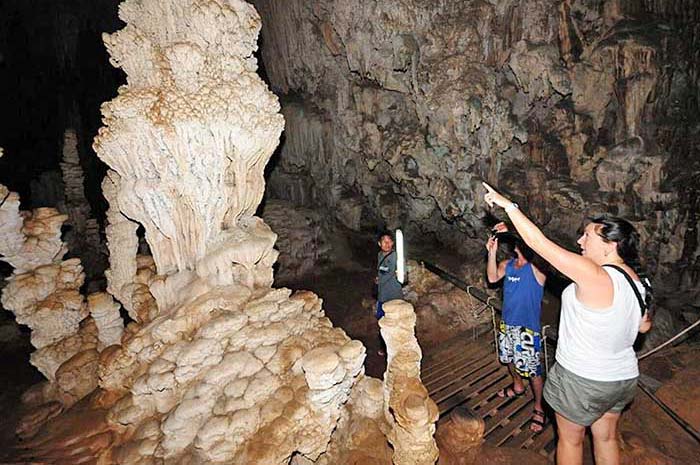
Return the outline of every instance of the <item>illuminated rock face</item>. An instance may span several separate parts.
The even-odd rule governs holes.
[[[123,322],[110,296],[103,300],[112,304],[112,311],[105,312],[105,304],[96,309],[97,323],[89,316],[89,309],[80,290],[85,278],[80,260],[76,258],[62,260],[68,248],[61,240],[61,228],[67,216],[51,208],[41,208],[28,212],[19,212],[19,196],[0,184],[0,196],[6,200],[0,204],[0,257],[15,268],[2,293],[2,303],[4,308],[14,313],[17,322],[31,328],[31,343],[37,350],[31,354],[30,361],[48,380],[37,386],[27,403],[34,406],[43,406],[39,411],[55,414],[77,402],[97,386],[97,363],[99,352],[106,344],[100,342],[119,343]],[[22,436],[35,432],[36,422],[24,421],[17,432]],[[37,418],[46,419],[47,415],[39,414]]]
[[[506,193],[547,232],[576,248],[577,231],[587,216],[608,212],[633,220],[641,235],[643,254],[656,286],[682,307],[694,307],[700,295],[700,242],[698,214],[700,149],[699,115],[700,63],[697,59],[699,2],[673,0],[584,2],[551,0],[466,2],[330,0],[253,0],[263,19],[261,54],[272,89],[289,96],[282,110],[287,124],[278,162],[269,179],[269,189],[276,197],[319,210],[349,228],[358,229],[369,222],[404,229],[410,237],[432,242],[434,236],[451,248],[472,256],[471,265],[481,267],[481,250],[485,235],[481,180],[487,179]],[[646,340],[650,348],[674,334],[672,325],[662,331],[659,324]]]
[[[332,463],[328,457],[369,457],[388,464],[391,456],[385,435],[390,428],[384,415],[387,387],[364,376],[364,346],[333,326],[324,315],[320,299],[313,293],[271,288],[276,235],[255,213],[264,191],[263,169],[277,144],[284,124],[277,99],[256,74],[255,48],[261,20],[251,5],[238,0],[126,0],[119,9],[126,28],[104,38],[114,63],[127,73],[128,83],[114,100],[103,105],[104,125],[94,143],[96,152],[111,168],[102,186],[109,205],[107,235],[110,258],[108,289],[134,320],[124,330],[115,323],[118,309],[108,293],[92,294],[80,307],[95,330],[91,348],[58,367],[56,377],[69,387],[61,399],[84,400],[63,412],[38,388],[29,397],[37,408],[22,423],[28,455],[53,461],[88,460],[117,464],[202,463],[272,464],[305,461]],[[138,226],[143,226],[152,258],[138,254]],[[372,440],[355,436],[359,424],[376,433]],[[91,368],[89,381],[80,378],[79,363]],[[422,418],[420,433],[432,431]],[[399,433],[392,441],[397,446],[404,436]]]
[[[98,156],[110,166],[108,196],[114,216],[119,213],[143,226],[159,275],[189,274],[187,281],[209,280],[212,285],[224,285],[242,281],[251,286],[267,286],[271,283],[272,248],[275,236],[253,215],[264,193],[263,169],[277,144],[284,124],[277,99],[256,74],[257,64],[254,55],[261,20],[251,5],[239,1],[185,2],[125,1],[120,8],[120,18],[128,24],[125,28],[104,38],[113,62],[127,73],[128,83],[114,100],[103,105],[104,125],[93,144]],[[115,228],[110,237],[110,255],[114,256],[122,233]],[[164,280],[162,293],[168,294],[173,283]],[[160,303],[172,303],[167,296],[156,295]]]
[[[58,463],[94,462],[127,464],[212,463],[391,463],[392,452],[387,436],[398,451],[394,463],[433,463],[436,458],[432,436],[434,418],[414,406],[414,393],[425,393],[415,374],[420,362],[420,350],[410,345],[412,363],[408,379],[400,369],[387,383],[364,376],[365,349],[325,318],[320,298],[311,293],[271,288],[276,235],[255,213],[264,191],[263,169],[276,146],[283,127],[278,101],[256,74],[255,48],[261,21],[252,6],[239,0],[126,0],[119,12],[127,27],[105,38],[113,63],[126,71],[128,83],[114,100],[103,105],[104,125],[94,143],[96,152],[111,168],[102,185],[109,204],[107,234],[110,257],[107,293],[93,293],[85,299],[78,291],[85,278],[78,260],[61,261],[65,248],[60,239],[60,227],[65,217],[46,209],[19,217],[16,195],[4,205],[0,245],[19,275],[9,284],[4,296],[33,327],[37,351],[32,358],[50,380],[28,391],[23,400],[32,408],[19,427],[26,453],[18,458]],[[152,256],[140,255],[137,231],[142,225]],[[125,329],[118,314],[121,303],[133,321]],[[409,441],[419,437],[421,454],[411,458]],[[391,405],[408,423],[385,416]],[[38,251],[33,257],[26,253],[29,237]],[[309,260],[304,253],[298,255],[301,270]],[[404,329],[412,335],[414,319]]]
[[[384,304],[385,315],[379,322],[382,336],[386,342],[387,352],[387,369],[384,376],[384,395],[385,415],[392,428],[388,438],[394,448],[393,459],[395,464],[418,465],[431,464],[438,460],[438,448],[433,437],[439,413],[437,406],[428,395],[427,390],[420,380],[420,367],[422,352],[415,336],[416,315],[411,304],[400,300],[393,300]]]

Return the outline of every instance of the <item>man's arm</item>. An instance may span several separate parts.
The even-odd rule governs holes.
[[[489,283],[495,283],[502,279],[505,275],[505,271],[507,263],[507,259],[498,264],[497,265],[496,257],[498,245],[498,240],[492,236],[488,241],[486,247],[488,251],[487,270],[487,276]]]
[[[546,281],[546,274],[542,273],[531,261],[531,267],[536,280],[543,287]]]

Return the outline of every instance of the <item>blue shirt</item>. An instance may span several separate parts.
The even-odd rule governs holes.
[[[515,259],[510,259],[507,264],[504,280],[503,320],[507,325],[516,326],[523,326],[537,332],[541,332],[541,305],[544,287],[537,281],[531,264],[527,263],[519,269],[515,266]]]

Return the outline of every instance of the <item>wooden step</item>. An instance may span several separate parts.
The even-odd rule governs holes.
[[[536,451],[543,455],[548,456],[550,452],[549,448],[553,446],[553,442],[555,438],[555,430],[551,423],[541,432],[537,435],[530,441],[524,444],[523,448],[530,450]]]
[[[496,355],[492,333],[487,333],[474,342],[469,335],[452,339],[450,343],[442,346],[440,351],[431,352],[430,356],[423,359],[422,366],[422,379],[433,401],[437,403],[441,417],[457,406],[464,405],[485,421],[485,443],[495,447],[514,447],[532,450],[546,456],[553,455],[555,432],[552,423],[546,424],[542,432],[534,433],[529,428],[533,407],[533,401],[531,387],[528,383],[528,392],[522,396],[513,398],[498,397],[497,392],[511,385],[512,380],[507,368],[499,362]]]
[[[438,404],[441,414],[445,413],[458,405],[464,404],[471,409],[475,406],[494,395],[498,390],[507,386],[511,383],[511,378],[505,368],[495,372],[484,378],[474,385],[467,386],[461,391],[455,395]]]
[[[426,376],[422,376],[423,382],[429,390],[435,390],[430,387],[438,384],[447,378],[453,378],[458,376],[471,366],[481,363],[489,362],[490,351],[484,349],[471,356],[458,360],[452,365],[445,367],[437,372],[431,372]]]
[[[448,350],[442,353],[442,356],[438,357],[437,356],[431,361],[424,358],[422,362],[423,369],[429,371],[436,371],[446,367],[454,363],[456,360],[472,356],[478,351],[485,347],[490,347],[490,350],[496,352],[492,341],[485,340],[482,341],[463,343],[457,346],[453,349]]]
[[[498,427],[506,425],[510,422],[510,417],[514,415],[531,402],[532,399],[525,395],[512,399],[508,403],[498,410],[497,414],[491,416],[486,420],[485,435],[488,441],[488,435]]]
[[[478,395],[470,399],[468,403],[469,408],[474,409],[486,403],[492,398],[497,395],[497,392],[509,386],[512,382],[510,375],[505,367],[502,367],[499,371],[495,372],[487,378],[484,378],[479,384],[480,390]]]
[[[501,368],[492,362],[488,362],[484,364],[477,364],[469,372],[465,373],[463,378],[455,380],[451,383],[439,390],[433,392],[430,396],[436,403],[439,403],[469,386],[477,382],[484,377]]]
[[[503,445],[520,448],[521,444],[517,442],[516,438],[520,437],[524,433],[536,434],[529,430],[528,422],[532,414],[531,409],[527,408],[522,408],[514,417],[510,418],[508,423],[488,436],[486,442],[490,445],[497,447]],[[518,445],[517,446],[513,444],[514,439]]]

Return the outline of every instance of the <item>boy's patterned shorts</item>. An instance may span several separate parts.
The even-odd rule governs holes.
[[[523,326],[514,326],[508,325],[501,321],[500,324],[498,337],[499,343],[499,358],[502,363],[507,364],[512,363],[520,376],[527,378],[534,376],[541,376],[542,371],[540,362],[541,346],[541,334]]]

